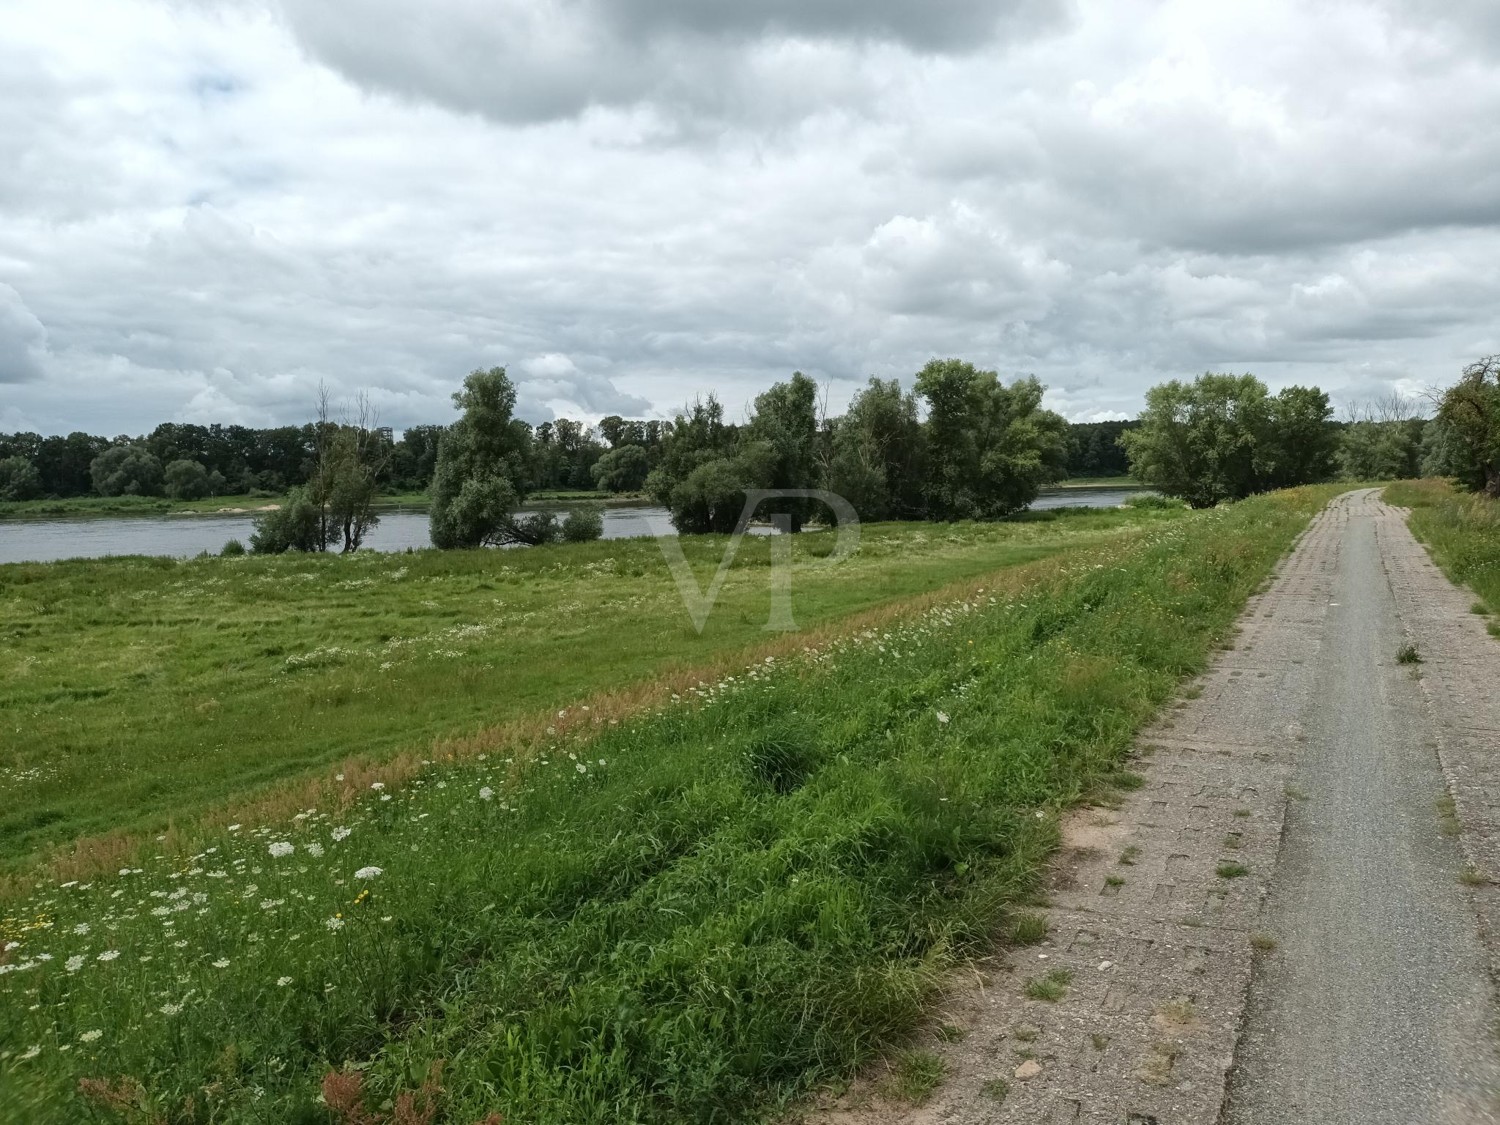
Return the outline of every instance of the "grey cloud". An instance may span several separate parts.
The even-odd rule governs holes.
[[[1066,0],[953,0],[919,5],[897,0],[506,0],[487,5],[448,0],[412,5],[396,0],[279,0],[279,10],[308,52],[367,88],[436,103],[508,123],[532,123],[574,117],[591,108],[649,108],[664,116],[669,132],[698,117],[771,122],[869,101],[887,82],[888,66],[867,66],[843,49],[849,46],[893,47],[917,52],[970,53],[1002,40],[1033,35],[1063,23]]]
[[[45,368],[42,361],[47,351],[47,332],[44,326],[23,302],[19,293],[9,285],[0,283],[0,384],[22,383],[43,378]]]

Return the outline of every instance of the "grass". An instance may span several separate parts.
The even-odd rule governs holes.
[[[1249,874],[1249,867],[1237,862],[1222,862],[1216,868],[1216,873],[1220,878],[1227,879],[1239,878]]]
[[[1010,1091],[1009,1083],[1005,1079],[996,1077],[988,1080],[981,1087],[981,1092],[984,1096],[997,1104],[1003,1103]]]
[[[173,560],[134,558],[0,566],[0,870],[50,845],[122,830],[155,832],[190,821],[233,795],[240,799],[356,756],[363,761],[433,757],[443,742],[578,704],[594,693],[677,675],[679,694],[705,676],[686,674],[767,637],[769,541],[746,538],[702,636],[694,631],[655,541],[621,540],[518,551],[363,553],[350,556]],[[1098,511],[1001,524],[867,525],[858,555],[834,568],[822,563],[833,536],[812,532],[797,539],[792,585],[796,623],[806,629],[1039,559],[1171,524],[1171,517]],[[704,589],[726,548],[723,537],[699,537],[684,547]]]
[[[1396,660],[1399,664],[1408,665],[1419,664],[1423,662],[1419,652],[1415,644],[1408,642],[1397,650]]]
[[[1259,952],[1266,953],[1274,951],[1278,945],[1277,939],[1266,933],[1257,931],[1250,934],[1249,938],[1252,948]]]
[[[913,1106],[920,1106],[928,1100],[941,1082],[946,1073],[946,1065],[940,1057],[931,1051],[919,1050],[908,1050],[898,1054],[884,1083],[882,1091],[886,1096]]]
[[[1072,972],[1064,969],[1055,969],[1043,976],[1028,980],[1023,993],[1030,999],[1048,1002],[1057,1002],[1066,995],[1067,987],[1072,982]]]
[[[1469,586],[1482,600],[1472,608],[1475,613],[1487,614],[1489,607],[1500,606],[1500,501],[1484,495],[1457,492],[1446,481],[1431,479],[1387,485],[1383,495],[1387,503],[1411,509],[1407,522],[1415,536],[1426,545],[1436,561],[1454,583]],[[1500,629],[1492,620],[1489,630],[1493,633]]]
[[[297,811],[200,832],[87,880],[43,880],[0,915],[0,1119],[38,1124],[131,1118],[107,1106],[134,1105],[137,1120],[327,1123],[327,1093],[357,1098],[366,1111],[415,1097],[438,1105],[442,1120],[471,1123],[493,1113],[533,1123],[750,1121],[776,1117],[818,1084],[841,1079],[917,1029],[949,971],[1033,902],[1061,811],[1120,766],[1138,730],[1193,672],[1328,491],[1303,490],[1172,520],[1037,564],[910,612],[719,676],[677,701],[653,695],[632,713],[558,726],[524,752],[495,741],[471,757],[413,768],[401,784],[350,782]],[[939,1070],[921,1054],[904,1057],[916,1091]],[[177,564],[170,581],[201,581],[227,572]],[[608,636],[607,611],[559,610],[553,622],[597,618]],[[268,603],[300,582],[256,586]]]

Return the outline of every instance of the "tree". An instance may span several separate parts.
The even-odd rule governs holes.
[[[1129,472],[1129,462],[1119,442],[1120,435],[1138,424],[1132,421],[1101,421],[1103,422],[1070,423],[1068,429],[1069,444],[1068,477],[1076,478],[1123,476]]]
[[[149,496],[159,494],[163,476],[163,469],[160,461],[141,446],[130,444],[113,445],[96,457],[89,467],[95,491],[102,496],[137,495]]]
[[[745,434],[747,441],[761,443],[765,452],[756,454],[766,465],[759,475],[767,482],[758,487],[793,490],[810,489],[818,483],[818,395],[816,383],[800,372],[794,372],[788,381],[775,384],[755,399],[753,414]],[[784,514],[789,516],[791,531],[799,531],[815,502],[804,498],[770,498],[763,507],[764,514]]]
[[[511,418],[517,395],[502,366],[485,371],[478,369],[466,377],[462,390],[452,397],[463,416],[451,426],[441,439],[431,494],[430,533],[434,546],[441,548],[468,548],[514,542],[517,525],[511,514],[524,497],[521,484],[527,463],[528,429]]]
[[[620,445],[603,454],[593,465],[592,474],[596,487],[614,493],[640,491],[649,471],[649,455],[641,445]]]
[[[1445,392],[1441,398],[1437,418],[1466,452],[1466,460],[1474,466],[1474,477],[1489,495],[1500,496],[1500,355],[1491,355],[1467,366],[1459,382]]]
[[[922,514],[923,436],[914,395],[903,392],[897,380],[883,381],[872,376],[865,388],[854,396],[845,415],[833,424],[827,486],[831,491],[847,499],[863,519],[916,518]]]
[[[1188,384],[1174,379],[1148,390],[1140,427],[1121,436],[1134,476],[1168,495],[1182,498],[1195,508],[1210,507],[1225,500],[1247,497],[1261,486],[1261,465],[1267,458],[1262,446],[1269,424],[1268,388],[1253,376],[1207,373]]]
[[[202,464],[198,461],[182,459],[173,461],[164,469],[165,492],[170,498],[182,500],[195,500],[209,495],[211,490],[209,475]]]
[[[994,371],[983,371],[964,361],[951,359],[930,361],[916,377],[916,390],[928,403],[926,500],[930,516],[941,519],[977,519],[1005,517],[1031,504],[1042,485],[1061,479],[1066,471],[1066,423],[1059,415],[1040,408],[1044,388],[1034,377],[1020,378],[1007,387]]]
[[[1332,476],[1339,440],[1327,394],[1316,387],[1293,386],[1285,388],[1267,401],[1267,441],[1263,456],[1262,487],[1283,488],[1325,480]]]
[[[32,462],[23,456],[10,456],[0,459],[0,500],[11,501],[21,501],[39,498],[42,494],[41,478]]]
[[[392,447],[388,432],[379,428],[377,415],[365,391],[356,395],[352,410],[346,409],[340,422],[331,422],[329,396],[326,388],[320,387],[316,436],[316,466],[308,485],[309,498],[320,509],[320,539],[330,546],[341,541],[344,554],[357,550],[370,530],[380,523],[373,506],[379,491],[379,483],[390,462]]]

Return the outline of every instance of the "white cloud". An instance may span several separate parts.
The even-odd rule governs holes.
[[[1034,372],[1053,387],[1048,401],[1079,419],[1133,413],[1151,382],[1213,368],[1255,371],[1274,383],[1317,382],[1342,395],[1449,380],[1467,358],[1500,348],[1495,308],[1500,297],[1500,21],[1481,0],[1340,0],[1311,6],[1287,0],[1074,0],[1070,3],[652,0],[441,0],[418,6],[228,0],[219,4],[15,0],[0,56],[0,270],[0,410],[44,430],[140,431],[163,419],[288,422],[307,418],[319,380],[343,395],[367,387],[392,426],[451,419],[450,393],[471,368],[507,364],[527,416],[664,413],[712,389],[736,417],[763,386],[797,368],[830,382],[836,410],[869,374],[908,376],[933,355],[962,355],[1009,375]]]

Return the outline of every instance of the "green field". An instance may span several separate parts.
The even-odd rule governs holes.
[[[1019,920],[1063,807],[1103,785],[1134,783],[1121,769],[1135,730],[1195,671],[1311,515],[1337,487],[1281,493],[1217,511],[1108,513],[988,527],[870,529],[860,556],[816,582],[808,558],[797,576],[796,612],[809,624],[966,576],[969,583],[883,620],[796,638],[779,657],[744,657],[699,685],[594,714],[577,703],[530,742],[482,741],[384,787],[364,774],[302,809],[224,827],[83,880],[45,880],[0,911],[0,1121],[316,1122],[365,1120],[366,1110],[434,1107],[437,1120],[596,1123],[768,1120],[820,1082],[840,1079],[912,1029],[948,968]],[[303,770],[340,753],[389,753],[379,728],[408,721],[406,739],[533,707],[550,691],[581,695],[668,663],[726,653],[756,638],[765,607],[764,562],[750,558],[703,639],[687,630],[645,548],[601,544],[513,555],[21,567],[4,572],[7,624],[37,677],[119,684],[114,702],[139,728],[86,719],[97,700],[38,690],[31,705],[73,749],[48,761],[87,761],[70,786],[83,787],[127,746],[141,796],[171,808],[177,790],[204,803],[255,779],[253,756]],[[94,803],[55,784],[45,802],[67,810],[68,831],[128,813],[124,780]],[[263,704],[218,727],[244,691]],[[382,636],[427,638],[383,652]]]
[[[436,739],[466,735],[701,663],[767,637],[769,541],[747,537],[703,635],[695,633],[654,540],[622,540],[528,550],[180,560],[136,558],[0,566],[0,869],[44,846],[122,829],[158,830],[172,820],[182,823],[223,801],[353,756],[380,761],[408,751],[426,757]],[[1098,511],[988,525],[869,525],[858,556],[832,570],[818,563],[833,537],[810,533],[800,537],[793,587],[797,623],[805,627],[1166,519],[1173,513]],[[703,589],[726,549],[723,536],[685,540]]]

